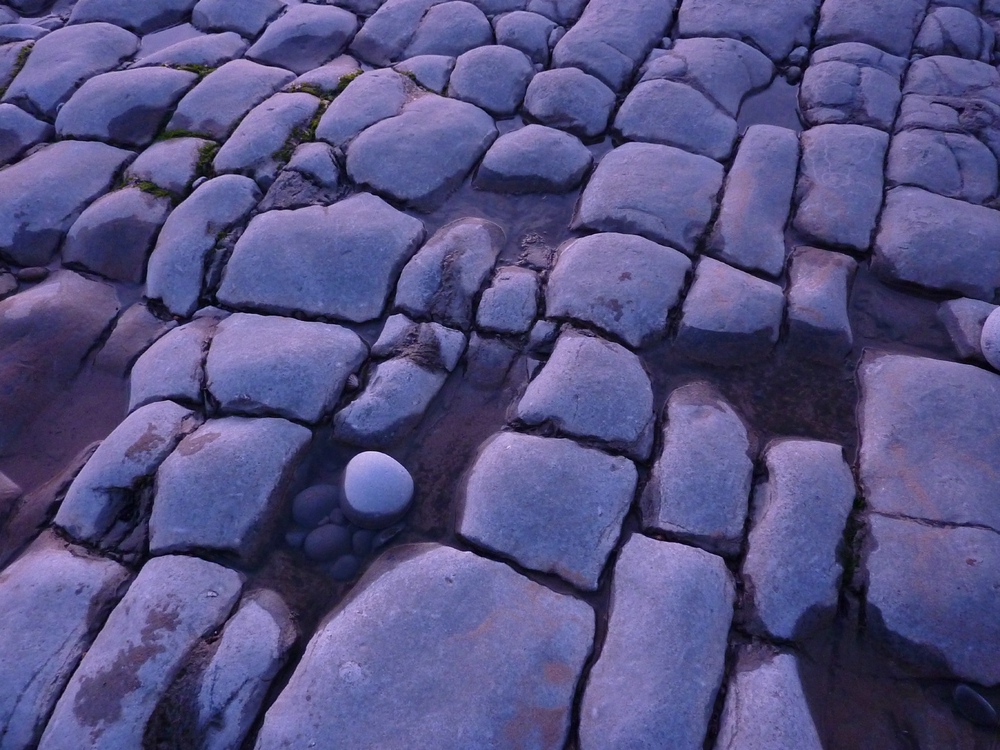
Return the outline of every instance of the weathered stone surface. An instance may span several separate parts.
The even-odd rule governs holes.
[[[420,55],[395,64],[394,69],[404,74],[412,75],[419,85],[437,94],[443,94],[447,88],[451,73],[455,65],[455,58],[445,55]]]
[[[727,178],[720,211],[709,241],[710,252],[719,259],[746,270],[760,270],[772,276],[779,276],[784,268],[785,252],[784,231],[789,215],[799,162],[798,136],[789,129],[766,125],[754,125],[747,129]]]
[[[161,231],[147,267],[147,297],[160,300],[175,315],[190,316],[197,308],[202,294],[208,257],[220,234],[228,231],[238,223],[242,222],[261,198],[260,190],[251,179],[237,175],[222,175],[202,184],[170,214]]]
[[[766,358],[778,339],[784,304],[784,298],[780,287],[708,257],[702,257],[696,266],[694,283],[684,302],[682,318],[677,334],[677,343],[694,358],[720,365],[737,365]]]
[[[295,91],[306,87],[318,89],[328,96],[335,96],[344,90],[352,78],[360,75],[362,71],[357,61],[349,55],[342,54],[324,65],[299,76],[290,83],[285,85],[284,90],[289,91]]]
[[[520,50],[534,63],[546,65],[549,59],[549,36],[557,28],[556,23],[542,15],[525,11],[517,10],[497,17],[494,21],[494,28],[498,44],[507,46]]]
[[[473,105],[433,95],[425,95],[408,104],[400,115],[383,120],[364,131],[348,147],[346,164],[349,175],[357,182],[422,210],[433,208],[458,186],[497,137],[497,130],[491,117]]]
[[[0,381],[5,385],[0,391],[0,450],[13,443],[21,429],[35,419],[58,394],[62,393],[78,372],[87,354],[101,338],[121,308],[113,286],[85,278],[70,271],[57,271],[40,284],[0,301]]]
[[[662,452],[657,459],[641,500],[643,528],[664,532],[718,554],[737,555],[740,550],[750,494],[753,469],[753,455],[746,426],[734,408],[709,383],[697,382],[673,390],[667,403]]]
[[[590,0],[580,19],[553,49],[552,57],[553,67],[577,67],[601,80],[615,91],[621,90],[630,79],[639,64],[658,41],[666,35],[676,4],[673,0]]]
[[[826,45],[842,42],[864,42],[899,56],[908,57],[927,6],[927,0],[827,0],[821,8],[819,25],[816,34],[816,43]]]
[[[508,266],[498,269],[489,287],[484,290],[477,310],[476,325],[479,329],[506,334],[523,334],[528,332],[538,312],[538,295],[540,283],[537,273],[529,269],[513,266]]]
[[[944,133],[926,129],[917,129],[897,133],[891,140],[886,176],[891,185],[908,185],[922,188],[938,194],[975,203],[983,203],[996,196],[998,191],[997,160],[988,147],[972,136],[960,133]]]
[[[838,551],[856,493],[853,476],[843,457],[843,447],[832,443],[788,439],[770,442],[764,453],[768,474],[768,480],[756,488],[753,499],[752,520],[742,572],[748,599],[744,616],[750,632],[786,640],[803,637],[816,628],[834,618],[842,569]]]
[[[201,421],[194,412],[170,401],[160,401],[133,411],[101,444],[71,484],[56,515],[55,524],[75,539],[101,547],[114,547],[132,531],[137,508],[140,483],[151,478],[161,463],[171,452],[184,435],[194,430]]]
[[[0,166],[13,162],[30,148],[51,138],[53,131],[52,125],[36,119],[15,105],[9,104],[0,104]]]
[[[246,60],[234,60],[211,72],[182,99],[167,125],[167,130],[192,132],[218,140],[225,139],[247,113],[283,86],[294,79],[294,75],[284,69],[262,65]]]
[[[394,209],[380,199],[369,194],[360,194],[328,207],[316,206],[285,212],[270,212],[255,217],[237,243],[227,267],[218,295],[219,301],[240,309],[279,313],[301,312],[308,315],[332,317],[357,322],[372,320],[380,316],[400,270],[424,237],[423,223]]]
[[[193,433],[184,438],[160,466],[156,475],[156,494],[149,522],[150,552],[156,554],[171,552],[209,549],[233,554],[248,562],[259,553],[278,511],[277,505],[295,467],[311,438],[308,428],[281,419],[228,417],[208,421]]]
[[[0,171],[0,192],[5,198],[0,205],[0,255],[24,266],[46,264],[55,252],[65,233],[88,204],[108,190],[131,153],[117,148],[98,143],[67,141],[52,144],[37,151],[30,156]]]
[[[47,34],[49,30],[27,23],[15,23],[11,22],[0,25],[0,44],[30,40],[35,40]]]
[[[907,282],[935,290],[959,292],[971,297],[992,301],[1000,283],[1000,255],[996,251],[1000,237],[1000,212],[910,187],[898,187],[889,191],[876,238],[872,267],[876,273],[887,280]]]
[[[370,374],[364,392],[335,415],[334,422],[336,435],[340,440],[365,447],[382,448],[395,444],[417,424],[445,382],[447,373],[438,369],[431,369],[410,357],[399,356],[377,364]]]
[[[980,339],[980,348],[983,358],[995,369],[1000,369],[1000,317],[991,313],[984,322]]]
[[[469,218],[452,222],[436,232],[407,264],[400,275],[395,298],[396,307],[415,317],[428,317],[442,324],[468,330],[474,317],[473,301],[483,283],[489,275],[505,242],[504,232],[499,226],[486,220]]]
[[[169,332],[153,344],[141,355],[131,369],[129,411],[154,401],[170,399],[189,404],[201,405],[204,382],[204,358],[217,323],[215,318],[200,318]]]
[[[316,130],[316,137],[338,147],[343,147],[366,128],[380,121],[399,114],[411,94],[412,86],[408,86],[406,78],[391,70],[373,70],[365,73],[352,80],[330,105],[321,119]]]
[[[148,561],[110,617],[69,682],[42,737],[40,747],[49,750],[76,748],[84,736],[89,747],[114,749],[140,746],[147,723],[160,698],[182,666],[190,648],[223,622],[241,593],[242,575],[219,565],[191,557],[167,556]]]
[[[58,29],[35,42],[25,64],[4,94],[2,101],[15,104],[35,115],[51,120],[55,117],[59,105],[67,101],[76,89],[89,78],[116,68],[121,62],[135,53],[138,48],[138,38],[125,30],[107,23],[95,23]]]
[[[570,440],[538,437],[505,431],[490,439],[483,447],[469,475],[458,530],[468,541],[513,559],[525,567],[557,574],[581,589],[594,590],[610,552],[621,533],[621,522],[631,503],[637,480],[636,468],[629,460],[579,446]],[[537,534],[540,528],[547,529],[544,535]]]
[[[116,562],[91,555],[79,548],[67,547],[51,534],[44,534],[0,574],[0,676],[5,687],[0,696],[0,747],[23,748],[34,746],[56,701],[90,643],[93,633],[119,595],[119,590],[129,577],[128,571]]]
[[[219,323],[207,357],[206,370],[208,387],[223,411],[252,416],[273,415],[314,424],[335,406],[347,380],[365,360],[368,349],[356,334],[339,326],[278,317],[237,313]]]
[[[183,20],[191,11],[197,0],[146,0],[138,4],[125,0],[78,0],[74,5],[69,21],[72,25],[91,22],[107,22],[143,34],[173,25]]]
[[[605,132],[615,101],[615,93],[598,79],[576,68],[571,67],[543,71],[534,76],[528,86],[524,100],[524,109],[542,124],[565,130],[583,138],[595,138]]]
[[[784,60],[795,47],[810,45],[811,32],[819,4],[818,0],[792,0],[778,4],[765,0],[683,0],[678,16],[678,31],[682,37],[720,37],[751,41],[774,61]]]
[[[269,25],[261,36],[245,55],[250,59],[268,65],[279,66],[301,74],[320,66],[339,55],[349,44],[358,27],[357,17],[340,7],[304,3],[288,7],[284,14]]]
[[[292,154],[291,158],[271,185],[258,207],[261,212],[279,209],[296,209],[319,204],[327,205],[336,202],[341,193],[341,172],[337,152],[328,144],[317,142],[307,142],[299,145]]]
[[[157,142],[141,153],[128,167],[125,172],[125,181],[148,182],[175,195],[185,195],[198,174],[204,168],[203,157],[208,156],[215,146],[212,142],[201,138],[179,137]]]
[[[882,201],[882,171],[889,138],[887,134],[867,127],[855,125],[820,125],[802,134],[802,157],[796,195],[797,208],[794,226],[807,237],[817,242],[858,250],[866,250],[871,242]]]
[[[860,370],[861,408],[859,416],[861,429],[860,480],[868,506],[875,512],[950,524],[973,524],[1000,530],[1000,508],[995,501],[1000,483],[1000,470],[992,457],[1000,447],[1000,376],[977,367],[904,355],[875,354],[865,357]]]
[[[891,641],[902,654],[918,662],[924,670],[943,676],[953,676],[985,685],[995,684],[1000,678],[1000,659],[992,645],[1000,636],[1000,600],[996,595],[1000,582],[1000,538],[995,532],[977,528],[941,528],[883,516],[876,513],[869,516],[870,540],[863,559],[868,581],[867,600],[870,621],[889,632]]]
[[[534,67],[526,55],[519,50],[501,45],[488,45],[471,50],[459,56],[449,80],[449,96],[474,104],[497,117],[512,116],[521,104],[528,85],[534,73]]]
[[[389,0],[382,3],[357,34],[351,46],[352,53],[375,65],[384,66],[402,59],[429,54],[457,56],[469,50],[493,41],[492,29],[485,15],[475,6],[465,2],[444,2],[440,0]]]
[[[844,43],[816,51],[803,77],[800,90],[800,108],[807,123],[814,125],[837,123],[849,123],[869,126],[888,131],[892,128],[901,97],[900,90],[900,79],[906,64],[905,58],[892,56],[866,44]]]
[[[735,669],[730,681],[721,719],[721,725],[715,747],[719,750],[738,748],[742,750],[770,750],[776,748],[795,748],[799,750],[823,750],[799,676],[796,657],[792,654],[773,651],[768,645],[743,647],[740,651]]]
[[[807,359],[834,364],[841,363],[853,347],[853,336],[848,310],[848,293],[858,263],[846,255],[807,247],[800,247],[793,252],[790,265],[788,296],[788,345]]]
[[[945,328],[959,357],[963,359],[984,359],[981,344],[981,338],[985,322],[992,312],[996,309],[995,305],[982,301],[965,298],[942,302],[938,309],[938,319]]]
[[[228,750],[241,744],[250,730],[273,679],[286,661],[288,653],[298,636],[297,629],[287,606],[275,592],[265,589],[256,591],[243,601],[237,611],[225,625],[216,648],[201,675],[197,701],[197,726],[204,734],[204,750]]]
[[[207,34],[178,42],[147,56],[145,56],[130,67],[135,68],[158,65],[181,66],[199,66],[215,68],[242,56],[250,45],[236,32],[226,32],[218,34]]]
[[[641,346],[665,334],[669,311],[678,303],[691,264],[681,253],[640,237],[614,233],[602,233],[574,240],[561,249],[555,267],[551,273],[546,293],[546,312],[551,317],[566,317],[591,323],[617,336],[633,347]]]
[[[589,675],[581,709],[580,749],[615,747],[699,747],[703,744],[723,676],[729,628],[732,619],[735,585],[722,559],[702,551],[633,534],[623,548],[614,568],[608,629],[601,654]]]
[[[465,348],[465,335],[461,332],[444,326],[435,322],[416,323],[404,314],[394,314],[388,318],[377,340],[370,350],[373,357],[386,358],[405,356],[420,362],[430,369],[442,369],[449,372],[454,370]]]
[[[248,38],[256,37],[273,18],[283,9],[284,5],[281,0],[245,0],[237,5],[227,0],[199,0],[193,9],[191,18],[193,25],[204,31],[234,31]]]
[[[531,124],[502,136],[490,147],[476,173],[473,183],[478,189],[506,193],[565,193],[578,186],[593,163],[593,155],[577,138],[569,134],[536,124]]]
[[[689,254],[693,252],[714,211],[715,202],[723,183],[723,169],[720,164],[703,156],[693,155],[672,147],[653,144],[629,143],[611,151],[600,162],[583,193],[570,228],[636,234],[660,243],[674,246]],[[663,175],[671,175],[671,180],[664,180]]]
[[[297,132],[302,132],[308,127],[320,105],[320,101],[317,97],[304,93],[277,93],[250,111],[215,156],[213,166],[217,172],[235,172],[250,176],[264,188],[270,187],[287,155],[282,157],[282,151]]]
[[[164,320],[154,314],[146,302],[136,302],[125,310],[115,322],[114,327],[107,339],[94,358],[94,368],[126,378],[130,369],[138,357],[153,343],[177,325],[174,320]]]
[[[538,376],[530,384],[517,406],[516,417],[529,425],[552,424],[558,430],[571,436],[599,440],[640,460],[648,458],[653,438],[653,394],[649,379],[638,357],[619,345],[569,329],[559,337],[551,357]]]
[[[25,56],[29,54],[33,44],[32,40],[22,42],[16,42],[0,45],[0,91],[4,91],[16,75],[21,71]]]
[[[85,209],[70,228],[63,246],[62,255],[64,264],[70,267],[77,266],[110,279],[136,283],[141,282],[145,274],[146,259],[153,246],[156,236],[171,210],[171,203],[168,198],[158,197],[135,187],[128,187],[103,196]]]
[[[561,748],[568,733],[575,686],[589,652],[594,631],[593,611],[584,603],[537,585],[499,563],[437,545],[401,547],[388,553],[355,589],[355,595],[319,628],[289,683],[266,715],[256,746],[259,750],[341,743],[354,747],[377,747],[394,750],[418,746],[454,750],[502,744]]]
[[[947,55],[979,60],[985,63],[991,62],[995,41],[995,33],[987,22],[968,10],[955,7],[932,8],[925,18],[914,43],[914,50],[926,56]]]

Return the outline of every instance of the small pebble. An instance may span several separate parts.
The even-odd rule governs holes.
[[[967,685],[959,684],[953,692],[953,700],[957,709],[962,716],[973,723],[982,726],[993,727],[997,725],[997,714],[992,705],[976,691]]]
[[[349,461],[344,473],[342,502],[341,507],[348,520],[364,528],[384,528],[399,520],[406,513],[412,500],[414,487],[413,480],[406,468],[390,456],[376,451],[367,451],[357,455]]]
[[[359,557],[363,557],[371,551],[373,541],[375,533],[369,530],[362,529],[355,532],[352,537],[352,546],[354,554]]]
[[[802,45],[792,50],[788,58],[789,63],[796,66],[800,66],[805,62],[808,57],[808,49]]]
[[[1000,313],[1000,308],[997,308],[987,317],[982,330],[980,342],[983,355],[989,364],[996,369],[1000,370]]]
[[[349,581],[355,578],[360,568],[360,562],[357,557],[350,555],[341,556],[331,567],[330,572],[333,578],[338,581],[345,582]]]
[[[299,529],[293,530],[286,533],[285,538],[287,544],[294,549],[300,549],[308,533],[307,531]]]
[[[796,84],[802,79],[802,71],[800,67],[796,66],[790,66],[785,72],[785,78],[789,84]]]
[[[196,189],[206,182],[208,178],[204,176],[201,176],[194,180],[192,184],[192,190]]]
[[[17,279],[22,282],[39,282],[44,280],[48,277],[50,273],[49,269],[42,267],[27,267],[19,270],[15,272]]]
[[[306,536],[303,546],[305,554],[309,559],[318,562],[327,562],[350,552],[352,548],[351,532],[345,527],[332,524],[326,524],[315,529]]]
[[[292,507],[293,520],[300,525],[309,528],[316,527],[336,509],[340,500],[340,491],[335,485],[319,484],[308,488],[297,494],[293,500]]]

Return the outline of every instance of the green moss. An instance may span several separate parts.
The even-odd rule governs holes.
[[[10,74],[10,82],[14,82],[13,81],[23,68],[26,63],[34,44],[29,42],[20,50],[15,61]],[[8,86],[0,86],[0,96],[6,93]]]
[[[196,64],[180,64],[182,65],[170,66],[176,69],[194,73],[199,76],[200,79],[217,69],[214,67]]]
[[[358,69],[342,76],[340,79],[336,89],[336,94],[340,94],[354,80],[363,74],[362,70]]]
[[[173,195],[167,190],[159,186],[152,182],[141,180],[135,184],[140,190],[156,197],[165,198],[173,198]]]
[[[213,142],[209,142],[202,146],[199,152],[199,157],[196,166],[196,177],[210,177],[214,171],[213,166],[213,160],[220,146]]]
[[[186,130],[178,129],[166,130],[156,137],[156,141],[161,141],[179,138],[185,138],[190,137],[197,138],[201,138],[205,137],[201,134]]]
[[[287,90],[291,93],[306,93],[325,100],[331,98],[331,94],[315,84],[306,83],[304,84],[299,84]]]

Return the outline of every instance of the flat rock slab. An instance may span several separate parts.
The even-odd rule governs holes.
[[[977,359],[983,362],[984,358],[981,341],[985,323],[997,306],[983,301],[966,298],[961,298],[940,303],[937,318],[945,328],[959,357],[963,359]]]
[[[352,179],[381,193],[422,210],[429,210],[435,207],[460,184],[497,137],[497,131],[492,118],[474,105],[428,94],[408,104],[399,115],[378,122],[360,134],[347,149],[346,168]]]
[[[374,65],[383,66],[402,59],[429,54],[457,56],[473,48],[493,42],[492,30],[486,16],[475,6],[465,2],[447,2],[443,0],[390,0],[375,4],[379,6],[357,34],[351,46],[351,52]],[[443,9],[436,9],[443,4],[448,5]]]
[[[203,161],[210,157],[216,147],[214,143],[206,139],[190,137],[177,137],[157,142],[145,150],[127,167],[124,177],[125,181],[148,182],[175,195],[186,195],[198,173],[205,168]]]
[[[103,21],[143,34],[180,23],[190,12],[198,0],[148,0],[138,5],[127,0],[79,0],[73,7],[69,22],[75,24]]]
[[[154,140],[175,105],[199,77],[193,72],[156,67],[109,72],[87,80],[60,110],[55,123],[56,132],[62,138],[95,139],[127,147],[146,146]]]
[[[813,629],[832,620],[836,607],[842,568],[838,551],[842,543],[845,525],[857,494],[853,476],[843,457],[843,447],[817,440],[774,440],[764,451],[768,480],[758,486],[754,494],[752,520],[742,572],[748,602],[747,625],[751,632],[784,640],[804,637]]]
[[[654,415],[652,387],[638,357],[620,345],[568,329],[558,339],[552,354],[540,373],[530,384],[516,407],[516,417],[528,425],[550,424],[560,432],[579,438],[598,440],[612,449],[620,450],[640,460],[647,459],[652,448]]]
[[[223,411],[251,416],[274,415],[314,424],[335,406],[349,376],[355,372],[367,356],[367,348],[356,334],[340,326],[279,317],[237,313],[219,323],[206,360],[207,385]]]
[[[136,503],[140,482],[152,478],[161,463],[173,450],[184,435],[194,430],[202,420],[194,412],[170,401],[159,401],[134,411],[105,439],[70,485],[53,522],[72,537],[98,547],[112,547],[133,530],[126,519],[135,516],[129,502]]]
[[[22,266],[45,265],[56,251],[66,232],[84,209],[94,200],[107,191],[128,159],[132,156],[130,152],[100,143],[65,141],[46,146],[19,162],[0,171],[0,192],[5,198],[0,207],[0,255]]]
[[[925,17],[914,44],[914,49],[927,56],[951,54],[960,57],[978,60],[985,63],[990,63],[995,42],[995,32],[988,23],[977,15],[978,8],[973,7],[973,11],[957,7],[932,8]]]
[[[652,342],[666,333],[669,313],[677,304],[691,266],[690,261],[680,252],[638,236],[615,233],[601,233],[571,241],[561,249],[546,288],[546,312],[549,317],[563,317],[592,324],[636,347]]]
[[[844,361],[853,346],[853,335],[848,310],[848,299],[851,282],[858,263],[846,255],[814,248],[800,247],[793,251],[790,264],[788,296],[788,346],[810,360],[835,364]]]
[[[552,56],[553,67],[576,67],[596,77],[616,91],[623,88],[647,53],[667,34],[677,4],[672,0],[590,0],[580,19],[554,48]]]
[[[869,516],[870,540],[865,550],[863,563],[867,573],[869,617],[888,633],[890,641],[902,655],[916,661],[926,670],[941,676],[953,676],[984,685],[993,685],[1000,679],[1000,659],[993,645],[1000,636],[1000,602],[996,595],[1000,582],[1000,538],[995,532],[977,528],[945,528],[886,517],[876,513]]]
[[[295,78],[293,73],[277,67],[263,65],[247,60],[235,60],[225,64],[207,75],[181,100],[167,126],[168,131],[194,133],[218,140],[225,139],[248,112]]]
[[[156,493],[149,522],[150,552],[155,553],[210,549],[234,554],[244,560],[252,560],[258,553],[279,510],[277,506],[298,461],[311,439],[311,430],[283,419],[229,417],[206,422],[198,430],[184,438],[160,466],[156,476]]]
[[[371,194],[360,194],[328,207],[314,206],[292,211],[267,212],[254,218],[236,245],[217,294],[220,301],[238,309],[278,313],[297,313],[363,322],[379,317],[401,269],[425,237],[422,222],[398,211]]]
[[[305,73],[338,56],[349,44],[358,27],[358,20],[353,14],[341,8],[325,5],[303,4],[289,6],[283,15],[269,25],[261,36],[246,53],[247,58],[264,64],[282,67],[299,74]]]
[[[996,251],[1000,237],[1000,211],[933,194],[917,188],[899,187],[889,191],[875,243],[873,267],[877,274],[888,280],[915,284],[928,289],[954,292],[991,302],[1000,286],[1000,255]]]
[[[194,26],[204,31],[234,31],[248,38],[256,37],[264,28],[284,7],[282,0],[247,0],[236,6],[226,0],[199,0],[193,9],[191,21]]]
[[[807,237],[819,243],[861,251],[869,248],[882,204],[883,166],[889,139],[886,133],[859,125],[820,125],[802,134],[802,156],[796,194],[797,208],[793,225]]]
[[[799,46],[810,46],[811,34],[820,0],[791,0],[777,4],[767,0],[684,0],[678,15],[678,31],[682,37],[720,37],[751,41],[774,61],[780,61],[786,58],[793,49]]]
[[[884,50],[892,54],[904,57],[908,56],[927,7],[927,0],[831,0],[823,3],[816,35],[816,43],[827,45],[842,42],[863,42]]]
[[[524,106],[528,113],[542,124],[567,131],[583,138],[593,139],[601,135],[606,130],[616,98],[614,92],[598,79],[574,67],[543,71],[535,75],[529,84],[525,95]]]
[[[174,315],[189,316],[198,308],[204,289],[207,260],[221,233],[227,232],[245,219],[261,198],[260,190],[251,178],[238,175],[221,175],[202,184],[174,210],[163,226],[147,266],[147,296],[151,299],[159,299]]]
[[[382,120],[399,114],[413,92],[413,87],[406,77],[391,70],[370,70],[350,81],[341,93],[330,104],[316,128],[316,138],[342,148],[366,128]]]
[[[996,501],[1000,487],[1000,470],[994,458],[1000,450],[1000,376],[974,366],[904,355],[875,354],[866,356],[860,368],[861,403],[860,418],[861,442],[859,463],[860,479],[869,508],[879,513],[952,524],[974,524],[1000,531],[1000,508]]]
[[[706,157],[691,154],[673,147],[654,144],[629,143],[611,151],[602,159],[582,194],[571,228],[640,235],[657,242],[675,247],[691,255],[715,210],[716,199],[722,186],[724,170],[720,164]],[[671,179],[665,180],[663,175],[671,175]]]
[[[713,386],[705,382],[696,382],[674,390],[668,399],[661,452],[655,463],[641,500],[643,528],[669,534],[718,554],[735,555],[740,551],[750,495],[753,470],[753,453],[747,429],[741,417]]]
[[[489,287],[484,290],[477,310],[476,323],[478,329],[509,334],[522,334],[528,332],[538,312],[538,296],[540,284],[538,274],[529,269],[516,266],[506,266],[497,270]]]
[[[256,750],[316,746],[378,747],[387,750],[408,750],[414,746],[452,750],[495,746],[561,748],[569,731],[573,695],[594,635],[594,613],[585,603],[535,584],[504,565],[446,547],[419,545],[398,548],[383,556],[356,587],[351,597],[320,626],[287,686],[268,711],[256,742]]]
[[[210,562],[191,557],[165,556],[148,561],[102,629],[70,681],[49,722],[39,747],[51,750],[78,748],[83,737],[88,747],[114,750],[125,747],[140,747],[149,718],[186,659],[189,650],[224,621],[240,596],[243,581],[241,574]]]
[[[472,322],[474,314],[473,305],[479,290],[491,271],[506,240],[505,234],[499,225],[482,219],[468,218],[450,223],[435,233],[404,267],[396,289],[395,306],[412,316],[428,318],[447,326],[468,329]]]
[[[170,399],[183,403],[199,406],[203,404],[203,390],[205,383],[204,364],[205,356],[218,321],[212,317],[205,317],[171,330],[142,353],[133,365],[130,374],[129,411],[154,401]]]
[[[800,680],[796,656],[790,653],[775,652],[769,646],[748,646],[741,649],[729,684],[716,745],[717,750],[736,748],[743,750],[772,750],[776,748],[795,748],[799,750],[822,750],[822,745]]]
[[[55,30],[35,43],[23,67],[3,95],[3,101],[16,104],[32,114],[51,120],[55,118],[59,106],[68,100],[75,90],[93,76],[113,70],[137,51],[140,42],[135,35],[117,26],[106,23],[88,23]]]
[[[5,687],[0,698],[0,742],[4,748],[22,748],[34,746],[42,732],[46,719],[91,641],[95,629],[116,601],[129,576],[128,570],[113,561],[92,556],[81,548],[68,547],[52,535],[46,533],[0,574],[0,641],[3,645],[0,672]]]
[[[771,276],[779,276],[784,268],[785,254],[785,228],[789,215],[798,171],[799,155],[798,137],[794,131],[770,125],[753,125],[747,129],[726,180],[720,211],[708,244],[710,253],[719,259],[745,270],[761,271]]]
[[[589,676],[581,707],[580,749],[616,747],[699,747],[703,745],[723,674],[736,585],[722,559],[701,550],[633,535],[624,546],[615,565],[607,634],[602,651]]]
[[[471,542],[511,558],[527,568],[556,574],[583,590],[595,590],[604,565],[621,532],[621,523],[632,501],[638,476],[632,461],[580,446],[570,440],[538,437],[508,432],[498,434],[483,445],[468,478],[458,532]]]
[[[502,136],[490,147],[476,173],[473,183],[478,189],[504,193],[565,193],[577,187],[592,165],[593,155],[575,136],[554,129],[535,124],[530,125]]]
[[[45,122],[37,119],[20,108],[11,104],[0,104],[0,166],[13,162],[30,148],[51,138],[54,131],[52,126]]]
[[[981,204],[998,194],[998,174],[997,159],[987,145],[969,134],[941,132],[923,128],[896,133],[891,140],[886,174],[889,185],[907,185],[921,188],[940,195]]]

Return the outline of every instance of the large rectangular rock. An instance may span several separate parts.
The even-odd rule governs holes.
[[[816,43],[826,45],[842,42],[861,42],[870,44],[898,56],[909,57],[913,43],[924,16],[928,0],[826,0],[821,9],[819,26],[816,35]]]
[[[684,0],[678,14],[678,27],[681,37],[721,37],[750,41],[776,62],[784,60],[795,47],[809,46],[819,0],[783,0],[779,3],[772,0]]]

